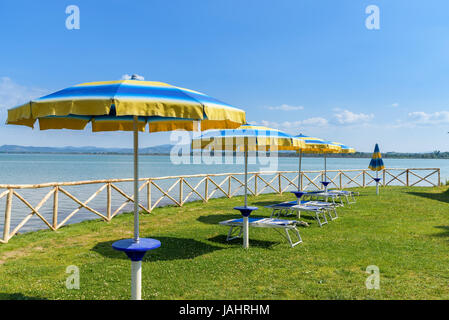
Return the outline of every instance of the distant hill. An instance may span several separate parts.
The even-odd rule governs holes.
[[[0,153],[51,153],[74,154],[133,154],[133,148],[103,148],[90,146],[78,147],[66,146],[68,147],[38,147],[30,146],[8,145],[0,146]],[[433,151],[435,152],[415,153],[404,153],[390,152],[382,153],[382,158],[401,158],[424,159],[449,159],[449,152]],[[170,153],[174,145],[168,144],[138,149],[140,154],[155,154],[166,155]],[[331,154],[327,157],[338,158],[372,158],[372,152],[357,152],[353,154]],[[298,155],[294,152],[279,152],[279,156],[284,157],[297,157]],[[303,154],[303,157],[320,157],[320,155],[314,154]]]
[[[133,148],[104,148],[88,146],[82,147],[74,147],[70,146],[64,147],[38,147],[30,146],[8,145],[0,146],[0,153],[60,153],[83,154],[133,154]],[[169,154],[173,146],[169,144],[162,145],[144,148],[140,148],[139,151],[140,154]]]

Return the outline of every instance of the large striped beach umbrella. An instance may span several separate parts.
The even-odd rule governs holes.
[[[331,142],[335,145],[339,146],[340,148],[339,153],[347,154],[354,153],[357,151],[353,148],[338,142]]]
[[[199,92],[159,82],[139,81],[135,75],[131,80],[110,81],[85,83],[64,89],[29,102],[20,106],[8,110],[7,124],[22,125],[33,128],[38,121],[40,130],[55,129],[64,129],[83,130],[89,122],[93,132],[104,131],[134,131],[134,238],[117,241],[113,246],[116,250],[124,251],[132,261],[132,286],[131,291],[133,299],[141,299],[141,261],[146,251],[159,247],[161,243],[154,239],[139,238],[139,221],[138,210],[139,206],[138,187],[138,131],[145,131],[148,123],[149,132],[167,131],[179,129],[190,130],[196,130],[200,122],[202,130],[211,129],[219,129],[236,128],[245,122],[245,112]]]
[[[323,153],[324,155],[324,165],[325,171],[324,184],[326,184],[326,180],[327,174],[326,157],[326,153],[336,153],[342,150],[340,146],[324,140],[319,138],[307,136],[303,134],[300,134],[294,137],[296,139],[304,142],[304,146],[296,151],[299,153],[299,159],[298,164],[299,162],[298,173],[298,191],[302,191],[300,183],[301,174],[302,158],[302,153],[318,153],[316,154]],[[328,186],[326,185],[325,188]]]
[[[347,154],[351,153],[355,153],[357,151],[353,148],[338,142],[331,142],[334,144],[338,146],[340,146],[340,148],[341,148],[339,153],[343,153]]]
[[[267,151],[290,150],[295,150],[305,146],[304,142],[293,138],[292,136],[282,131],[261,126],[245,124],[234,130],[215,130],[205,133],[198,138],[192,140],[192,149],[202,149],[232,151],[244,151],[245,176],[244,191],[244,207],[234,207],[243,214],[243,248],[249,248],[249,242],[248,219],[252,211],[257,210],[257,207],[248,207],[247,203],[248,181],[248,151]]]
[[[378,144],[376,143],[372,157],[372,158],[369,165],[369,169],[376,171],[376,178],[374,179],[376,182],[376,193],[378,196],[379,192],[379,185],[380,179],[378,176],[379,171],[383,170],[385,168],[380,151]]]

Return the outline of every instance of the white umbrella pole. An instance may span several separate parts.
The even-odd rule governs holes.
[[[326,183],[327,179],[327,168],[326,153],[324,153],[324,180]],[[325,186],[325,192],[327,192],[327,186]]]
[[[379,171],[376,171],[376,195],[379,195],[379,184],[378,175]]]
[[[247,185],[247,178],[248,168],[247,170],[248,162],[248,151],[246,146],[245,148],[244,154],[245,162],[245,185],[244,202],[244,206],[247,207],[247,190],[248,186]]]
[[[134,115],[133,121],[134,133],[133,131],[134,145],[134,236],[133,240],[136,242],[139,242],[139,207],[138,184],[138,117]],[[141,261],[131,261],[131,294],[132,300],[141,300]]]
[[[302,157],[302,150],[300,150],[299,155],[299,159],[298,176],[298,191],[302,191],[301,188],[301,173]]]
[[[249,246],[249,219],[246,215],[243,218],[243,248],[247,249]],[[245,145],[244,158],[245,156],[245,193],[244,204],[245,208],[247,207],[247,203],[248,173],[248,147],[249,146]]]
[[[138,174],[138,129],[137,116],[134,116],[134,130],[133,134],[134,142],[134,239],[135,243],[139,241],[139,211],[138,213],[139,208],[138,179],[139,179]]]

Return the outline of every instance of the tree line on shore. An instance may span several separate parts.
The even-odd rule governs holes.
[[[449,152],[433,151],[435,152],[419,153],[410,153],[390,152],[382,153],[382,158],[413,159],[449,159]],[[372,152],[356,152],[352,154],[328,154],[327,157],[334,158],[372,158]],[[298,154],[295,152],[279,152],[277,156],[284,157],[298,157]],[[303,153],[302,157],[318,157],[322,155],[313,153]],[[221,151],[217,151],[223,155],[227,152]],[[194,154],[199,154],[199,152],[194,152]],[[233,156],[237,153],[233,152]],[[269,155],[269,152],[265,153]]]

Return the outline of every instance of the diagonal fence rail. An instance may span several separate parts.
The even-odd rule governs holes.
[[[32,218],[37,219],[46,228],[57,230],[70,222],[75,222],[96,217],[108,222],[134,201],[134,197],[131,193],[132,179],[109,179],[101,180],[70,182],[60,182],[32,185],[0,185],[0,204],[4,203],[4,213],[0,243],[6,243],[27,225]],[[244,173],[222,173],[218,174],[205,174],[148,178],[140,178],[139,193],[146,193],[142,199],[147,199],[138,205],[143,213],[151,213],[157,206],[166,205],[182,206],[185,202],[198,200],[206,202],[213,197],[231,197],[243,194],[244,188]],[[248,194],[255,196],[265,193],[282,193],[298,189],[298,183],[301,190],[322,189],[320,182],[324,180],[324,170],[302,171],[300,176],[297,171],[253,172],[248,173]],[[394,185],[413,186],[440,186],[440,168],[389,168],[380,172],[382,186]],[[365,187],[375,185],[375,173],[365,169],[352,169],[348,170],[328,170],[326,178],[332,188],[343,189],[353,187]],[[43,191],[43,196],[33,194],[38,190]],[[88,188],[80,192],[76,192],[81,188]],[[73,218],[80,215],[79,220]],[[30,203],[37,202],[36,206]]]

